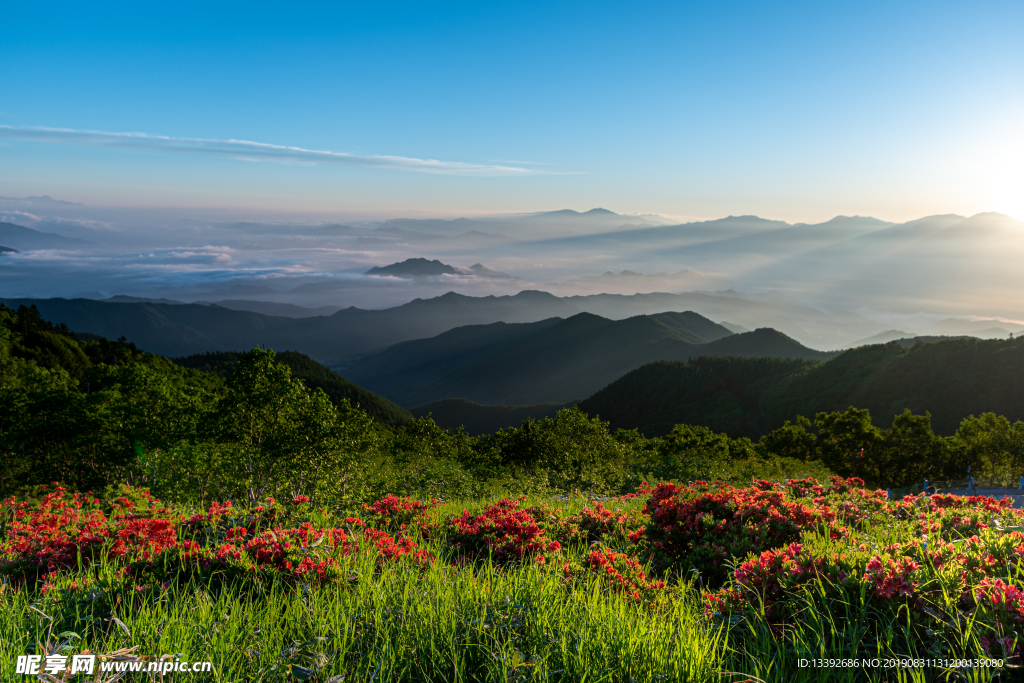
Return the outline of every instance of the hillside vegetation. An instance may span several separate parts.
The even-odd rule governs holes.
[[[402,407],[347,380],[329,368],[294,350],[276,354],[276,360],[290,369],[292,377],[302,380],[308,388],[322,390],[335,406],[346,400],[352,405],[360,408],[376,420],[384,424],[401,425],[413,420],[413,415]],[[180,366],[212,373],[227,378],[234,372],[244,354],[236,352],[209,352],[172,360]]]
[[[666,359],[682,360],[701,355],[771,356],[819,359],[829,358],[832,354],[814,351],[770,328],[737,334],[693,312],[636,316],[622,320],[611,320],[584,312],[563,320],[557,318],[534,323],[461,327],[429,339],[400,343],[382,353],[359,360],[345,370],[352,380],[405,406],[415,406],[448,398],[464,398],[481,404],[511,404],[564,403],[590,395],[626,373],[650,361]]]
[[[760,478],[857,474],[872,483],[894,487],[920,484],[922,479],[961,478],[968,464],[978,480],[1016,481],[1024,467],[1024,422],[1013,423],[992,413],[966,415],[949,438],[935,436],[928,416],[904,411],[882,425],[873,424],[869,410],[853,408],[807,414],[758,438],[734,438],[700,425],[676,424],[659,438],[619,429],[574,407],[477,437],[440,428],[432,419],[416,419],[404,425],[385,424],[345,398],[332,402],[327,393],[297,378],[325,372],[298,356],[286,354],[296,371],[268,349],[192,359],[213,372],[183,367],[168,359],[142,352],[126,342],[80,337],[66,328],[45,322],[32,308],[0,309],[0,495],[59,480],[72,490],[98,490],[120,483],[140,484],[174,500],[257,500],[262,496],[308,495],[350,503],[390,492],[451,497],[477,497],[510,492],[628,492],[645,480],[716,480],[742,482]],[[752,396],[768,394],[758,382],[776,372],[807,383],[822,366],[804,361],[755,359],[747,376],[737,371],[733,382]],[[702,368],[715,380],[711,362],[742,369],[743,359],[706,359],[677,367]],[[842,388],[843,382],[826,376],[823,388]],[[919,349],[895,349],[909,357]],[[889,353],[878,346],[866,353]]]
[[[822,412],[843,411],[853,405],[870,411],[878,427],[887,426],[893,418],[907,409],[916,414],[929,413],[937,433],[952,435],[966,416],[995,412],[1013,420],[1024,419],[1024,341],[959,338],[906,346],[898,341],[849,350],[824,363],[757,358],[700,358],[685,362],[664,362],[649,364],[630,373],[580,403],[580,409],[610,421],[613,427],[637,429],[648,435],[666,434],[676,423],[700,424],[734,436],[758,437],[802,416],[810,417]]]

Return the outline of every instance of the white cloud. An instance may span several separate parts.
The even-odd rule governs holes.
[[[0,138],[37,142],[178,153],[211,155],[251,161],[270,161],[319,165],[337,165],[371,167],[437,174],[477,176],[514,176],[536,174],[533,170],[513,165],[491,165],[384,155],[361,156],[340,152],[314,150],[242,140],[217,140],[169,137],[142,133],[117,133],[41,127],[23,127],[0,125]]]

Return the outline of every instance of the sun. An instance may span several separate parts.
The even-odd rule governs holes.
[[[1010,130],[1005,130],[998,136],[999,144],[992,146],[994,153],[980,169],[980,179],[986,199],[986,210],[1002,213],[1024,221],[1024,130],[1016,126]]]
[[[1019,159],[1015,168],[1005,168],[994,178],[991,186],[991,210],[1008,215],[1024,222],[1024,159]]]

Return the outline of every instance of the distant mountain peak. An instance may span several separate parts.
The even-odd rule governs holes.
[[[523,290],[512,296],[513,298],[526,299],[530,298],[543,299],[555,299],[559,298],[549,292],[538,290]]]
[[[366,271],[365,275],[396,277],[406,279],[411,279],[447,275],[456,275],[471,276],[494,279],[515,279],[513,276],[486,268],[482,263],[477,263],[467,268],[454,267],[437,260],[428,260],[424,258],[410,258],[404,261],[381,267],[373,267]]]
[[[403,278],[409,278],[426,277],[447,274],[453,275],[458,273],[452,266],[445,264],[438,260],[428,260],[424,258],[409,258],[404,261],[381,267],[373,267],[366,271],[365,275],[387,276]]]
[[[894,223],[869,216],[852,215],[854,216],[839,215],[817,225],[822,226],[832,226],[842,224],[855,223],[883,227],[894,225]]]
[[[0,201],[24,202],[29,203],[40,203],[61,205],[74,206],[84,206],[84,204],[56,199],[48,195],[42,195],[40,196],[28,196],[23,198],[11,197],[0,197]]]
[[[554,216],[571,216],[575,217],[596,216],[615,216],[619,215],[612,211],[603,208],[597,207],[584,212],[580,212],[572,209],[566,209],[544,212],[539,215]]]
[[[759,229],[770,227],[786,227],[791,225],[784,221],[763,218],[755,215],[741,215],[739,216],[732,215],[722,218],[684,223],[674,227],[700,226],[731,227],[746,229],[754,228]]]
[[[967,221],[974,222],[979,222],[983,221],[988,222],[1011,222],[1017,225],[1021,225],[1022,222],[1011,216],[997,212],[983,212],[974,215],[968,218]]]

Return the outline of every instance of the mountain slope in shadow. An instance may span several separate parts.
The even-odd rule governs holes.
[[[474,297],[450,292],[438,297],[415,300],[393,308],[370,310],[349,307],[327,315],[304,315],[300,319],[280,304],[255,303],[259,306],[209,305],[139,300],[133,301],[102,301],[90,299],[0,299],[6,306],[36,305],[43,318],[54,323],[64,323],[74,330],[114,339],[124,337],[149,352],[178,357],[213,351],[246,351],[258,345],[268,348],[297,350],[330,367],[346,367],[356,359],[378,353],[399,342],[433,337],[458,327],[496,323],[532,323],[554,318],[566,319],[583,312],[618,320],[641,314],[657,317],[666,311],[695,310],[709,318],[737,320],[751,327],[777,326],[789,330],[800,328],[794,321],[828,321],[826,314],[787,302],[747,299],[733,293],[648,294],[559,297],[546,292],[525,290],[515,295]],[[696,328],[691,331],[705,341],[718,338]],[[658,320],[669,328],[678,324],[663,316]],[[682,336],[678,340],[700,343],[699,338]],[[231,310],[237,308],[253,308],[257,310]],[[715,325],[705,318],[703,325]]]
[[[551,403],[515,406],[503,405],[483,405],[464,399],[445,399],[415,408],[410,411],[415,418],[431,417],[438,425],[447,429],[456,430],[462,427],[469,434],[475,436],[493,433],[503,428],[517,427],[529,419],[540,419],[553,416],[561,409],[572,404],[557,404]]]
[[[765,355],[822,360],[833,354],[811,350],[774,330],[764,329],[737,335],[694,312],[637,316],[617,321],[586,313],[524,325],[500,324],[460,328],[429,339],[406,342],[352,364],[346,372],[352,380],[405,406],[417,406],[448,398],[462,398],[485,404],[519,405],[545,403],[564,403],[589,395],[637,367],[654,360],[682,360],[701,355]]]
[[[65,323],[72,329],[114,339],[124,336],[141,348],[160,355],[181,356],[214,351],[246,351],[258,345],[276,349],[294,349],[330,366],[343,366],[353,358],[381,351],[400,341],[430,337],[459,326],[499,321],[524,322],[578,313],[579,309],[564,299],[543,292],[525,291],[513,296],[472,297],[451,293],[429,299],[417,299],[404,305],[382,310],[368,310],[350,307],[330,315],[296,318],[264,314],[214,305],[100,301],[89,299],[0,299],[1,303],[16,309],[20,305],[36,305],[44,319],[56,323]]]
[[[919,415],[929,411],[936,434],[952,435],[966,416],[992,412],[1012,420],[1024,420],[1024,340],[982,340],[967,338],[918,338],[850,349],[823,363],[775,358],[696,358],[686,362],[667,361],[648,364],[630,372],[578,404],[582,411],[610,422],[612,428],[637,429],[650,436],[664,435],[677,423],[701,425],[732,435],[756,438],[802,415],[812,420],[818,412],[844,411],[851,406],[869,409],[877,427],[889,428],[894,416],[908,409]],[[762,348],[775,346],[771,341]]]

